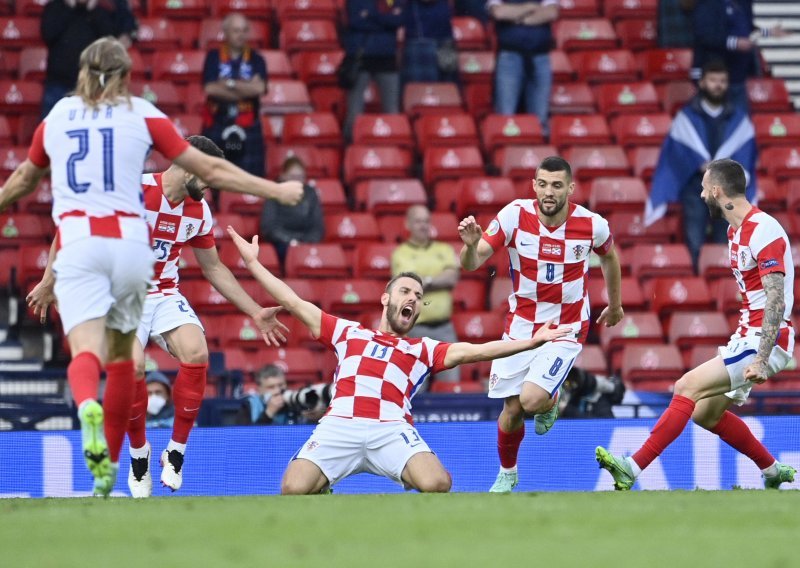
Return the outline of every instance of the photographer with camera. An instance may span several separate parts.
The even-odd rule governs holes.
[[[322,415],[330,402],[331,396],[329,384],[317,384],[295,390],[288,390],[284,371],[276,365],[268,364],[259,371],[257,378],[258,387],[256,392],[244,398],[242,406],[237,416],[236,423],[240,425],[282,425],[315,423]]]
[[[609,376],[597,375],[577,367],[573,367],[568,374],[563,387],[563,397],[560,402],[564,405],[560,413],[562,417],[575,418],[614,418],[613,406],[620,404],[623,399],[626,389],[620,377],[613,375]]]

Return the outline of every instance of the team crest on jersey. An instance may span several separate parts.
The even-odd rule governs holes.
[[[747,255],[747,250],[743,250],[740,252],[741,264],[743,267],[747,264],[748,254]]]
[[[160,220],[157,226],[157,231],[166,233],[175,234],[177,231],[177,227],[175,223],[164,220]]]
[[[487,229],[486,228],[486,233],[488,236],[492,236],[498,233],[498,232],[500,228],[499,222],[495,219],[490,222],[490,223]]]
[[[584,251],[584,246],[580,244],[574,246],[572,250],[574,255],[576,259],[580,259],[583,255]]]
[[[193,232],[195,227],[193,223],[190,223],[186,225],[186,239],[188,240]]]
[[[542,245],[541,254],[544,256],[561,256],[562,252],[562,248],[560,244],[554,243],[544,243]]]
[[[494,389],[498,382],[499,378],[497,374],[492,374],[490,375],[489,384],[489,390],[490,390]]]
[[[315,440],[310,440],[306,445],[306,451],[310,452],[314,450],[318,447],[319,447],[319,443]]]

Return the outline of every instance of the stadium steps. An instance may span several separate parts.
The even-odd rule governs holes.
[[[794,0],[771,0],[769,1],[756,1],[753,6],[755,23],[759,28],[772,27],[779,24],[785,29],[792,31],[793,35],[783,38],[765,38],[758,41],[764,59],[770,67],[773,77],[786,79],[786,85],[795,108],[800,110],[800,4]]]

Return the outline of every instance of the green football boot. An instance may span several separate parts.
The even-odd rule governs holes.
[[[112,474],[108,448],[104,433],[104,417],[102,405],[93,400],[83,405],[78,414],[81,425],[82,447],[83,454],[87,467],[95,479],[95,494],[98,488],[105,489]]]
[[[497,476],[496,480],[488,492],[495,493],[509,493],[518,485],[518,474],[516,470],[511,472],[504,471],[500,471]]]
[[[770,477],[763,476],[765,489],[779,489],[782,482],[790,483],[794,481],[796,471],[793,467],[779,463],[777,464],[778,470],[778,474]]]
[[[559,404],[563,387],[559,389],[555,398],[555,403],[550,410],[545,413],[535,415],[534,419],[535,429],[535,433],[538,435],[544,435],[552,428],[559,415]]]
[[[615,457],[602,447],[596,447],[596,459],[600,467],[607,470],[612,476],[615,482],[614,486],[616,490],[623,491],[630,490],[635,482],[635,477],[630,465],[626,459],[621,457]]]

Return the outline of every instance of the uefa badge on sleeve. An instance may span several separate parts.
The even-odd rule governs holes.
[[[499,222],[495,219],[491,221],[491,222],[486,230],[486,235],[488,236],[492,236],[498,233],[499,229],[500,229]]]

